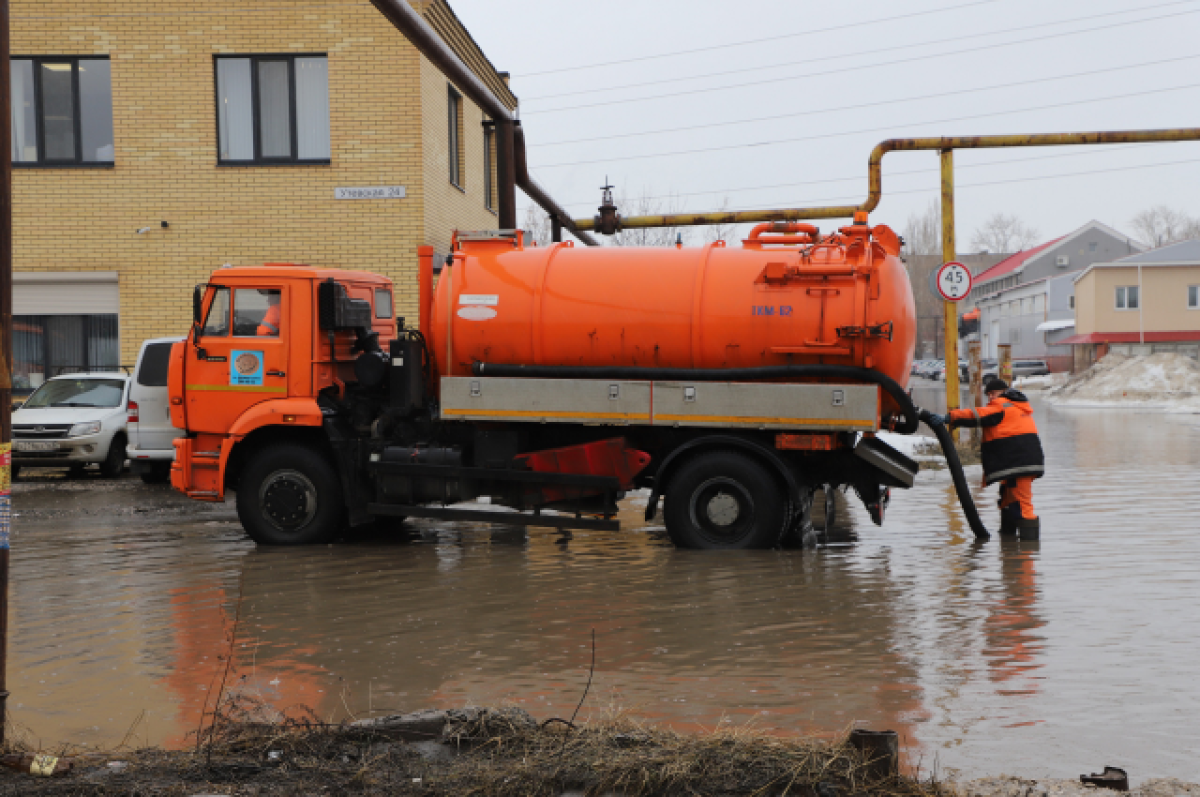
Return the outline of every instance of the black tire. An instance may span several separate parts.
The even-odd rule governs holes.
[[[788,520],[788,500],[775,475],[756,461],[740,453],[718,451],[701,454],[683,463],[673,475],[666,489],[665,523],[669,534],[676,545],[685,548],[717,550],[761,549],[774,547],[779,543]]]
[[[153,485],[168,483],[170,479],[171,462],[154,462],[147,467],[149,468],[140,472],[140,477],[143,482],[148,485]]]
[[[99,468],[101,476],[105,478],[118,478],[124,470],[126,457],[126,438],[122,435],[116,435],[112,440],[105,460],[101,462]]]
[[[237,488],[236,503],[239,519],[250,538],[260,545],[305,545],[329,543],[341,528],[345,514],[341,486],[336,472],[326,458],[312,448],[301,445],[273,445],[252,454],[243,472]]]

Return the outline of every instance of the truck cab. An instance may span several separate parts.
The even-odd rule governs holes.
[[[270,471],[253,495],[239,493],[239,512],[244,523],[258,527],[266,514],[265,536],[287,542],[286,528],[311,517],[309,495],[317,490],[319,480],[338,480],[329,453],[320,398],[325,392],[335,401],[356,378],[354,365],[363,345],[371,345],[376,354],[396,336],[392,281],[375,274],[315,268],[296,264],[268,264],[261,267],[224,268],[194,290],[193,327],[186,339],[173,345],[168,387],[172,424],[188,433],[175,442],[176,456],[171,475],[172,485],[194,499],[224,501],[226,490],[239,484],[247,468]],[[315,475],[297,466],[271,469],[271,461],[287,462],[290,455],[309,463],[319,459]],[[337,328],[321,328],[323,316],[355,315]]]

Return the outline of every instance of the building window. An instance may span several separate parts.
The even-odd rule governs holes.
[[[119,352],[118,317],[115,313],[90,315],[13,315],[13,389],[17,394],[29,393],[51,377],[71,373],[120,370]]]
[[[1200,309],[1200,286],[1188,286],[1188,309]]]
[[[218,163],[235,165],[266,164],[329,164],[331,156],[328,78],[328,59],[324,56],[263,56],[219,56],[215,58],[218,132]]]
[[[1076,296],[1072,295],[1069,298],[1069,308],[1071,309],[1075,309],[1075,297]]]
[[[449,176],[450,182],[457,187],[463,188],[463,128],[462,97],[451,85],[448,89],[448,134]]]
[[[1098,242],[1089,242],[1088,246],[1089,252],[1093,253],[1097,251],[1098,247]]]
[[[1139,290],[1137,286],[1122,286],[1116,288],[1116,309],[1121,310],[1134,310],[1139,308]]]
[[[11,59],[11,157],[14,164],[34,166],[111,166],[114,162],[114,140],[110,62],[108,58],[68,58],[35,57]]]
[[[485,206],[490,210],[495,211],[498,203],[497,198],[496,147],[495,129],[490,125],[484,128],[484,170]]]

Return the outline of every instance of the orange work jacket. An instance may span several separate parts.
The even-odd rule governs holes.
[[[1028,399],[1020,391],[1010,388],[983,407],[954,410],[950,413],[951,425],[959,427],[978,427],[983,429],[982,461],[986,485],[1023,475],[1038,478],[1044,474],[1044,455]]]

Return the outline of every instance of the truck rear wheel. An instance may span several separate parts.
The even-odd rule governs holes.
[[[244,470],[238,486],[236,503],[239,518],[248,535],[257,543],[263,545],[301,545],[326,543],[332,540],[341,526],[344,514],[342,492],[336,472],[329,462],[312,448],[298,445],[277,445],[262,449],[251,457]]]
[[[787,500],[774,475],[753,459],[734,452],[711,452],[697,457],[681,465],[666,488],[665,522],[669,534],[676,545],[686,548],[728,550],[770,548],[778,544],[788,519]]]

